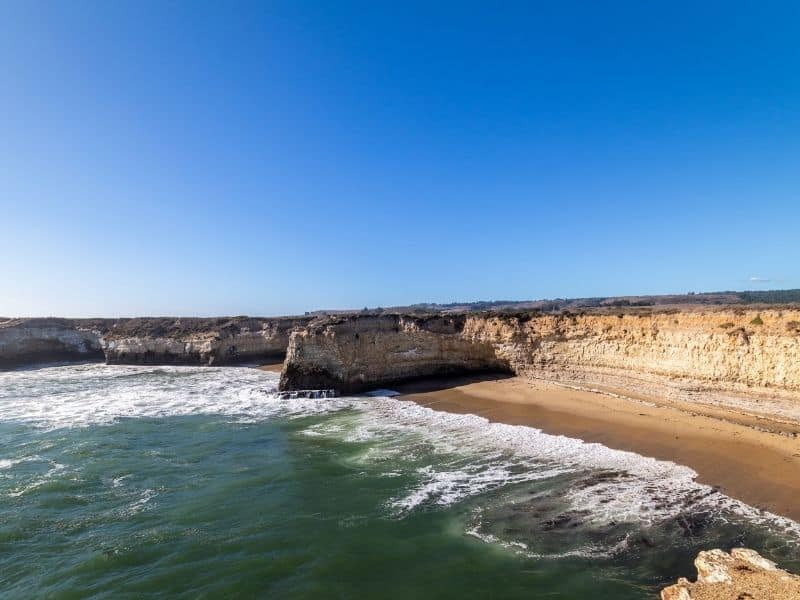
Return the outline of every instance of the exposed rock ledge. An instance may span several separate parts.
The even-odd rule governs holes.
[[[662,590],[661,600],[797,600],[800,596],[800,577],[780,569],[773,563],[752,550],[741,548],[734,548],[730,554],[718,549],[699,553],[695,563],[698,575],[697,581],[693,583],[684,578],[679,579],[678,583]]]
[[[415,377],[498,369],[533,378],[544,378],[571,384],[600,386],[649,395],[737,407],[738,401],[750,411],[800,421],[800,310],[792,309],[741,310],[727,308],[623,314],[453,314],[422,317],[407,315],[354,315],[317,320],[292,334],[281,379],[281,390],[335,388],[345,393],[383,386]]]

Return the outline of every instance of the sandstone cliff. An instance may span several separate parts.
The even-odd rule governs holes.
[[[364,316],[357,315],[333,320],[312,323],[308,327],[293,334],[281,379],[281,389],[305,389],[334,388],[345,393],[386,385],[417,377],[455,374],[459,373],[510,369],[508,360],[498,354],[496,344],[491,340],[482,340],[466,334],[466,316],[454,315],[421,317],[396,315]]]
[[[15,319],[0,323],[0,369],[60,361],[104,360],[110,364],[156,364],[219,365],[284,358],[289,341],[289,333],[296,328],[302,328],[310,322],[310,317],[286,318],[259,318],[236,317],[232,318],[186,318],[96,319],[92,320],[70,319]]]
[[[283,358],[288,347],[290,331],[307,325],[309,318],[281,318],[263,319],[239,317],[227,319],[133,319],[117,323],[101,338],[100,343],[109,364],[182,364],[221,365],[260,360]]]
[[[693,583],[683,577],[676,584],[661,591],[661,600],[795,600],[800,598],[800,578],[780,569],[772,562],[762,557],[755,551],[736,547],[729,554],[720,550],[713,550],[699,553],[695,563],[698,574],[697,581]]]
[[[0,323],[0,369],[39,363],[62,361],[99,360],[103,358],[99,333],[88,327],[80,327],[70,320],[64,319],[46,318],[48,319],[12,319]]]
[[[421,317],[401,315],[357,315],[319,320],[292,335],[281,380],[282,389],[334,387],[346,392],[378,387],[418,376],[497,369],[529,377],[545,378],[570,384],[596,386],[735,406],[739,394],[763,399],[765,413],[800,419],[800,355],[800,311],[795,308],[754,310],[730,309],[708,309],[545,315],[535,313],[444,315]]]

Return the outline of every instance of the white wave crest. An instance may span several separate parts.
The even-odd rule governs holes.
[[[624,521],[650,523],[674,516],[688,505],[718,511],[727,510],[783,529],[800,538],[800,525],[749,506],[696,482],[696,473],[687,467],[567,437],[547,434],[535,428],[494,423],[476,415],[446,413],[387,396],[326,399],[279,399],[275,394],[279,375],[250,368],[162,367],[82,365],[0,373],[0,421],[30,424],[48,429],[110,424],[122,418],[152,418],[195,415],[222,415],[238,422],[255,422],[276,417],[304,417],[353,409],[346,414],[312,425],[307,432],[309,441],[324,436],[368,447],[356,460],[374,463],[380,472],[400,472],[399,465],[416,461],[411,467],[414,483],[389,501],[390,508],[400,515],[425,506],[449,505],[480,494],[521,483],[573,474],[583,480],[570,488],[564,500],[573,510],[588,511],[587,522],[599,524]],[[11,469],[18,459],[1,459],[0,468]]]
[[[92,364],[0,373],[0,421],[28,423],[45,428],[75,427],[110,424],[122,418],[152,418],[206,414],[217,414],[230,416],[241,422],[259,421],[278,415],[292,417],[325,413],[350,406],[349,399],[316,400],[304,399],[279,399],[274,396],[279,376],[274,373],[248,368],[107,366]]]

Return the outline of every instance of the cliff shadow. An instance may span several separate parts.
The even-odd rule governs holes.
[[[393,385],[392,389],[402,394],[417,394],[434,392],[474,383],[490,381],[497,381],[515,377],[514,373],[506,371],[489,371],[491,372],[470,373],[451,375],[434,376],[417,378]]]

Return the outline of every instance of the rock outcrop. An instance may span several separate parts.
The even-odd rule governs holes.
[[[694,400],[734,404],[738,393],[763,396],[765,404],[789,399],[784,407],[768,406],[771,415],[799,409],[795,401],[800,395],[800,311],[796,309],[692,309],[688,310],[632,310],[627,312],[543,315],[538,313],[437,315],[428,317],[401,315],[356,315],[321,319],[292,335],[281,381],[282,389],[336,387],[344,392],[380,386],[410,378],[456,372],[502,369],[524,376],[550,379],[574,385],[595,385]]]
[[[0,369],[54,362],[104,360],[110,364],[147,364],[224,365],[253,361],[282,359],[286,352],[291,331],[305,326],[311,321],[310,317],[286,318],[259,318],[236,317],[232,318],[182,318],[100,319],[89,320],[75,319],[16,319],[0,322]]]
[[[735,547],[730,554],[718,549],[700,552],[695,562],[698,574],[696,582],[691,582],[684,578],[679,579],[678,583],[662,590],[661,600],[797,600],[800,596],[800,578],[778,568],[773,562],[766,559],[753,550]]]
[[[334,388],[343,393],[351,393],[370,388],[388,385],[416,377],[449,375],[468,372],[510,370],[508,359],[499,355],[493,340],[481,340],[465,334],[467,318],[463,315],[422,317],[395,315],[376,316],[354,316],[315,323],[293,334],[289,344],[289,352],[281,378],[281,388],[286,390]]]
[[[12,319],[0,323],[0,369],[43,363],[66,361],[102,360],[104,356],[101,347],[99,333],[88,326],[82,327],[67,319],[43,318],[45,319]]]
[[[222,365],[269,359],[283,359],[288,346],[290,332],[308,324],[311,318],[281,318],[263,319],[243,317],[211,319],[133,319],[119,322],[103,335],[100,342],[108,364],[167,364]]]

